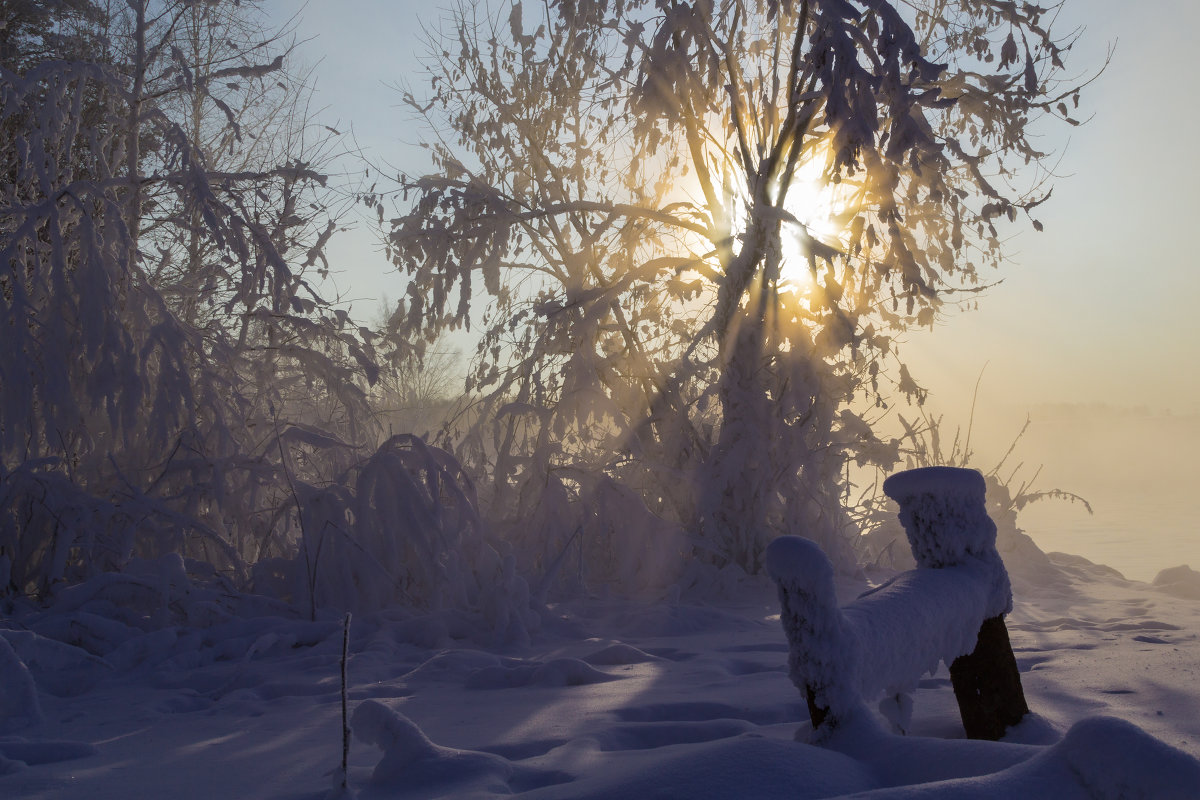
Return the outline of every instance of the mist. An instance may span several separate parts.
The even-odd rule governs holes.
[[[1200,13],[1192,7],[821,0],[759,3],[464,0],[440,11],[416,3],[267,0],[23,0],[0,12],[0,596],[0,797],[558,798],[733,797],[1200,797],[1200,570],[1192,497],[1200,442],[1200,345],[1191,323],[1200,280],[1186,235],[1195,219],[1197,105],[1179,91]]]
[[[1035,488],[1059,488],[1080,495],[1090,503],[1093,513],[1089,515],[1080,504],[1051,499],[1029,505],[1021,514],[1021,524],[1043,549],[1075,553],[1116,569],[1130,579],[1151,581],[1161,569],[1182,564],[1200,567],[1200,545],[1192,500],[1195,491],[1197,453],[1200,449],[1200,417],[1097,404],[1040,406],[1030,410],[1032,424],[1013,455],[1029,467],[1042,466]],[[1001,431],[991,430],[989,438],[999,438]]]

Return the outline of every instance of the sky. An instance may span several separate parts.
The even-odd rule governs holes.
[[[1052,198],[1037,210],[1046,231],[1025,230],[1009,240],[1009,262],[993,277],[1003,282],[979,298],[977,310],[947,314],[933,330],[910,332],[903,351],[914,375],[932,391],[929,409],[951,428],[973,422],[973,442],[983,458],[999,459],[1028,416],[1032,422],[1016,453],[1032,470],[1043,464],[1039,488],[1059,487],[1086,495],[1099,510],[1083,527],[1129,526],[1131,519],[1184,531],[1200,568],[1196,526],[1191,520],[1146,522],[1147,511],[1188,496],[1200,473],[1190,455],[1200,444],[1200,339],[1193,321],[1200,292],[1200,263],[1191,233],[1200,223],[1200,156],[1193,144],[1200,117],[1191,84],[1193,33],[1200,25],[1200,6],[1178,0],[1131,3],[1112,0],[1067,0],[1055,30],[1084,29],[1067,62],[1069,71],[1088,77],[1101,68],[1111,50],[1111,63],[1083,94],[1080,110],[1086,125],[1045,130],[1043,146],[1060,154]],[[398,82],[419,80],[422,28],[436,28],[442,3],[380,0],[268,0],[279,21],[297,13],[301,58],[315,65],[318,106],[335,127],[351,126],[358,142],[374,161],[406,166],[422,163],[416,143],[424,133],[399,105]],[[382,295],[396,299],[404,282],[383,258],[366,222],[356,232],[335,242],[331,255],[344,266],[338,286],[359,313],[372,313]],[[1045,522],[1043,528],[1075,523],[1081,512],[1074,506]],[[1104,511],[1104,500],[1116,494],[1129,510],[1126,519]],[[973,415],[972,392],[982,375]]]
[[[1200,411],[1200,338],[1192,320],[1200,283],[1196,250],[1189,240],[1199,210],[1200,156],[1192,145],[1200,113],[1187,88],[1190,32],[1200,20],[1196,5],[1158,0],[1140,4],[1068,0],[1066,22],[1087,27],[1067,66],[1089,72],[1103,61],[1106,48],[1113,47],[1111,64],[1083,96],[1083,108],[1093,115],[1087,124],[1072,130],[1063,157],[1052,199],[1038,210],[1047,231],[1017,236],[1002,285],[981,300],[979,311],[952,319],[920,343],[918,360],[928,360],[931,379],[949,383],[988,364],[986,386],[1006,403],[1031,407],[1047,403],[1106,403],[1194,414]],[[935,361],[943,365],[944,375],[933,375]]]

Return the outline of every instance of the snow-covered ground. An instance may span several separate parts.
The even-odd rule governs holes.
[[[864,720],[813,746],[805,706],[786,676],[787,648],[773,591],[767,584],[745,585],[736,600],[702,604],[589,600],[548,609],[531,645],[491,649],[453,617],[359,619],[352,624],[349,693],[353,728],[349,785],[358,797],[729,798],[835,797],[857,793],[890,797],[1200,797],[1200,600],[1177,596],[1196,590],[1195,573],[1184,573],[1169,592],[1067,556],[1055,556],[1055,570],[1014,575],[1015,608],[1008,622],[1032,715],[1000,743],[965,741],[945,668],[920,682],[908,737],[885,732],[883,721]],[[343,636],[338,619],[312,622],[267,615],[207,624],[132,627],[120,620],[136,598],[129,586],[115,583],[49,613],[15,615],[0,625],[0,712],[8,731],[0,740],[0,798],[316,798],[328,793],[341,753],[340,656]],[[838,591],[849,599],[865,585],[845,580]],[[32,702],[26,675],[36,683],[36,707]]]

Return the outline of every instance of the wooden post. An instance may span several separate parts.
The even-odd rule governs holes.
[[[988,619],[982,624],[975,649],[971,654],[958,657],[950,666],[951,680],[960,711],[960,715],[968,738],[998,740],[1003,736],[1007,728],[1018,723],[1029,710],[1024,695],[1017,666],[1003,617],[997,616]]]
[[[1029,711],[1003,616],[1011,607],[1011,590],[1003,564],[995,545],[997,528],[986,512],[984,477],[976,470],[947,467],[931,467],[900,472],[885,480],[883,491],[900,505],[900,518],[919,568],[931,569],[954,566],[976,560],[989,566],[993,579],[997,614],[983,621],[973,653],[959,657],[950,666],[951,681],[968,738],[997,740]]]

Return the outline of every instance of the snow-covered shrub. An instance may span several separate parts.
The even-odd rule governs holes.
[[[283,591],[297,604],[313,613],[322,608],[371,612],[396,604],[422,610],[467,612],[483,620],[483,625],[501,639],[522,639],[538,621],[530,608],[529,590],[512,557],[503,557],[486,537],[473,485],[450,453],[427,444],[418,437],[403,433],[387,440],[371,456],[335,482],[321,488],[297,482],[295,496],[302,536],[292,559],[265,562],[256,569],[256,588]]]
[[[147,0],[72,6],[70,32],[38,42],[36,26],[7,38],[0,73],[0,373],[0,592],[48,594],[54,586],[170,553],[206,563],[237,583],[248,563],[290,555],[297,536],[288,479],[317,484],[346,469],[329,447],[300,461],[276,444],[282,433],[307,426],[329,440],[367,441],[364,385],[376,376],[369,335],[321,297],[311,279],[334,227],[323,202],[325,178],[313,169],[326,155],[310,149],[295,89],[269,33],[247,22],[248,6],[231,2],[160,4]],[[207,38],[220,51],[206,62],[181,37]]]
[[[550,597],[592,592],[656,598],[682,577],[692,557],[694,542],[680,525],[649,510],[644,495],[615,478],[580,468],[545,470],[532,467],[537,478],[527,482],[521,492],[529,496],[520,503],[525,512],[512,515],[497,526],[501,540],[512,548],[519,568],[530,578],[538,603]]]
[[[678,580],[692,555],[693,543],[681,526],[652,513],[639,493],[609,477],[601,476],[585,499],[590,512],[580,532],[586,578],[593,587],[600,585],[610,586],[623,593],[644,595],[658,593]]]
[[[549,594],[578,593],[585,589],[581,534],[586,510],[555,471],[530,465],[533,474],[523,481],[517,508],[495,521],[497,533],[511,551],[520,570],[530,578],[537,602],[544,602]]]
[[[984,480],[986,514],[996,525],[996,546],[1010,573],[1035,580],[1053,579],[1058,571],[1037,545],[1019,526],[1018,514],[1029,504],[1045,500],[1057,500],[1081,504],[1089,514],[1092,508],[1084,498],[1061,489],[1039,489],[1035,487],[1037,470],[1032,477],[1023,477],[1020,466],[1005,472],[1005,466],[1016,451],[1032,423],[1028,420],[1011,442],[1005,455],[989,468],[978,465],[978,456],[971,446],[971,429],[957,431],[948,446],[942,432],[942,418],[922,414],[919,420],[911,421],[899,414],[904,433],[900,441],[908,470],[939,466],[978,469]],[[876,476],[853,507],[852,514],[861,534],[855,544],[864,563],[909,570],[916,564],[904,532],[895,515],[895,506],[880,489],[880,474],[876,469]]]
[[[425,444],[420,438],[405,434],[392,437],[379,448],[357,472],[353,511],[358,542],[395,581],[393,599],[429,608],[462,607],[474,599],[481,576],[475,574],[485,544],[473,484],[448,452]]]
[[[10,471],[0,464],[0,579],[0,595],[11,593],[48,597],[56,587],[81,581],[105,571],[124,569],[134,557],[155,558],[167,553],[204,552],[207,561],[224,569],[240,569],[240,559],[229,543],[194,517],[180,513],[162,499],[141,494],[131,487],[111,499],[91,494],[61,470],[57,458],[25,462]]]
[[[293,568],[297,570],[302,565],[305,579],[301,594],[294,598],[299,605],[307,605],[313,614],[318,607],[359,610],[380,606],[378,595],[389,591],[392,581],[385,571],[357,541],[351,529],[353,496],[345,486],[336,485],[320,488],[298,483],[295,489],[301,533],[300,554]],[[372,568],[381,571],[382,575],[369,575]]]

